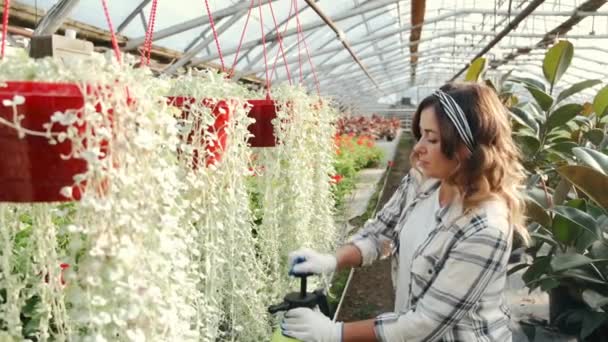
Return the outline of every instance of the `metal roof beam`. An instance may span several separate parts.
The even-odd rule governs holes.
[[[546,47],[558,37],[564,37],[566,33],[570,31],[572,28],[586,17],[585,15],[581,15],[581,13],[590,13],[592,14],[607,2],[606,0],[587,0],[575,9],[567,20],[542,36],[542,39],[533,46],[527,49],[523,49],[510,54],[505,58],[497,62],[492,68],[496,68],[498,65],[502,65],[510,62],[520,55],[529,53],[533,48]],[[589,37],[595,37],[594,35]]]
[[[338,14],[331,19],[335,22],[338,22],[382,7],[388,5],[389,5],[401,0],[375,0],[366,2],[360,7],[346,10]],[[305,32],[321,28],[325,26],[325,21],[319,20],[302,26],[300,31]],[[262,39],[257,39],[255,40],[243,43],[241,49],[247,50],[262,44]],[[217,54],[213,54],[204,58],[193,60],[193,63],[203,63],[219,57]],[[297,34],[297,28],[293,28],[280,35],[283,39]],[[276,33],[266,38],[266,43],[277,39]],[[236,52],[237,48],[235,46],[234,48],[225,50],[225,54],[232,54]]]
[[[347,40],[343,31],[337,27],[333,20],[325,15],[323,11],[311,0],[305,0],[308,4],[323,20],[337,35],[338,39],[350,54],[354,60],[368,77],[372,83],[377,84],[376,80],[373,77],[367,70],[366,66],[362,62],[356,54],[350,44]]]
[[[209,19],[208,16],[201,16],[182,23],[154,32],[153,41],[168,37],[209,23]],[[249,9],[249,2],[241,2],[235,5],[216,11],[213,15],[214,21],[218,21],[224,18],[230,17],[236,14]],[[144,43],[145,36],[143,36],[128,40],[123,50],[127,51],[135,49]],[[268,0],[267,1],[275,2],[279,0]],[[259,7],[256,3],[253,8]]]
[[[39,22],[34,31],[32,36],[52,35],[63,23],[69,16],[72,11],[76,6],[79,2],[79,0],[61,0],[53,5],[49,10]]]
[[[136,7],[118,26],[116,30],[116,33],[121,33],[139,13],[143,16],[143,10],[145,7],[151,0],[142,0]],[[144,18],[144,23],[145,21],[145,16]],[[148,25],[144,25],[144,27],[146,26]],[[145,28],[144,31],[146,30]]]
[[[491,42],[487,45],[476,55],[471,59],[471,62],[467,63],[464,67],[451,78],[450,81],[454,80],[464,72],[471,64],[476,59],[483,56],[487,52],[491,49],[497,44],[506,36],[517,27],[517,25],[530,15],[532,12],[544,2],[544,0],[534,0],[519,14],[511,21],[507,25],[503,30],[499,32]]]
[[[190,61],[194,56],[204,49],[211,43],[214,41],[214,37],[215,36],[211,35],[204,40],[195,47],[184,53],[180,58],[180,59],[163,70],[163,73],[167,73],[169,74],[173,73]],[[219,26],[216,30],[218,36],[220,35],[229,28],[236,22],[240,19],[240,12],[231,17],[226,21]]]

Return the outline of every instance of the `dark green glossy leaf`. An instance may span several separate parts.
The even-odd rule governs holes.
[[[588,166],[606,175],[608,174],[608,155],[589,148],[583,147],[577,147],[572,150],[574,154],[578,159],[579,161]]]
[[[559,272],[571,269],[576,268],[596,262],[604,262],[608,261],[608,259],[592,259],[585,256],[581,254],[574,253],[570,254],[557,255],[553,256],[550,263],[551,269],[555,272]]]
[[[520,144],[523,151],[526,155],[531,156],[535,154],[538,150],[540,147],[540,142],[537,138],[530,136],[516,136],[515,138]]]
[[[537,241],[537,243],[540,242],[546,243],[552,246],[557,246],[560,244],[552,238],[550,234],[551,233],[530,233],[530,235],[533,239]]]
[[[556,100],[556,104],[563,100],[570,96],[575,94],[583,90],[601,83],[601,80],[587,80],[574,84],[568,88],[562,91],[558,96]]]
[[[569,141],[563,141],[552,145],[548,147],[549,150],[553,150],[556,151],[560,153],[568,154],[572,154],[573,149],[578,147],[579,145],[573,142]],[[560,139],[560,137],[559,137],[555,139]]]
[[[594,128],[585,133],[584,135],[589,141],[595,145],[600,145],[600,144],[604,138],[604,134],[602,130],[600,129]]]
[[[560,274],[560,276],[565,277],[571,278],[587,282],[604,285],[608,285],[605,281],[593,274],[582,269],[568,269]]]
[[[510,110],[511,115],[516,121],[525,126],[531,129],[536,133],[538,132],[539,128],[539,124],[535,119],[533,114],[521,108],[517,107],[512,107]]]
[[[551,277],[549,277],[542,279],[540,282],[540,286],[541,290],[546,291],[548,291],[559,286],[561,284],[559,280],[556,279]]]
[[[552,128],[558,127],[565,124],[572,119],[578,114],[582,111],[582,106],[578,104],[567,104],[552,112],[548,119],[546,124],[549,130],[554,129]]]
[[[584,340],[596,330],[606,322],[608,321],[608,313],[604,312],[596,312],[584,310],[586,311],[583,315],[583,320],[580,335],[581,340]]]
[[[545,111],[549,110],[549,109],[553,103],[553,98],[548,94],[541,90],[537,88],[527,86],[526,88],[531,94],[533,96],[537,103],[543,111]]]
[[[547,90],[546,89],[545,84],[541,80],[533,78],[527,77],[512,77],[507,81],[509,81],[521,84],[525,87],[530,86],[528,87],[533,87],[543,91]]]
[[[595,219],[584,211],[579,209],[567,206],[557,206],[552,209],[553,212],[565,218],[571,222],[588,231],[597,236],[597,223]]]
[[[537,258],[534,262],[526,271],[522,276],[522,280],[527,284],[533,281],[537,280],[543,275],[550,271],[551,257],[546,256],[542,256]]]

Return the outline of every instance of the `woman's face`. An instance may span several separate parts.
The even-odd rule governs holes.
[[[421,137],[414,147],[414,151],[417,157],[416,167],[423,172],[426,177],[441,179],[445,179],[455,171],[458,166],[458,161],[454,158],[450,160],[441,152],[441,137],[439,131],[439,123],[435,112],[433,106],[429,106],[421,111],[420,118],[420,129]]]

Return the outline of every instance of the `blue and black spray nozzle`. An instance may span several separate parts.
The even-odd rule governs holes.
[[[280,311],[287,311],[295,308],[304,307],[314,309],[317,305],[322,313],[331,318],[331,314],[329,308],[326,295],[324,294],[322,289],[318,289],[310,293],[307,290],[307,277],[313,274],[296,274],[295,276],[300,278],[300,292],[292,292],[286,295],[283,302],[276,305],[272,305],[268,307],[268,310],[272,315]]]

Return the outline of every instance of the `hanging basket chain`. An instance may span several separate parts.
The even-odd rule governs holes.
[[[300,13],[296,12],[296,29],[297,33],[298,55],[299,71],[300,81],[300,85],[303,81],[303,64],[301,60],[301,37],[302,39],[301,32],[301,26],[299,18],[299,14]],[[296,7],[296,11],[298,10],[297,5],[297,0],[293,0],[293,3],[294,1]]]
[[[262,0],[258,0],[259,6],[260,25],[261,29],[262,40],[265,69],[266,79],[267,99],[270,99],[270,82],[268,66],[268,62],[266,46],[266,41],[264,31],[264,29],[262,11]]]
[[[109,28],[109,29],[111,36],[111,40],[114,52],[117,59],[119,63],[122,63],[120,50],[118,45],[116,36],[112,22],[110,17],[108,8],[106,0],[101,0],[102,2],[104,12]]]
[[[154,29],[157,10],[157,4],[158,0],[153,0],[151,10],[149,17],[149,20],[146,32],[146,36],[145,36],[143,49],[141,55],[141,60],[140,64],[143,65],[149,66],[150,62],[152,46]]]

